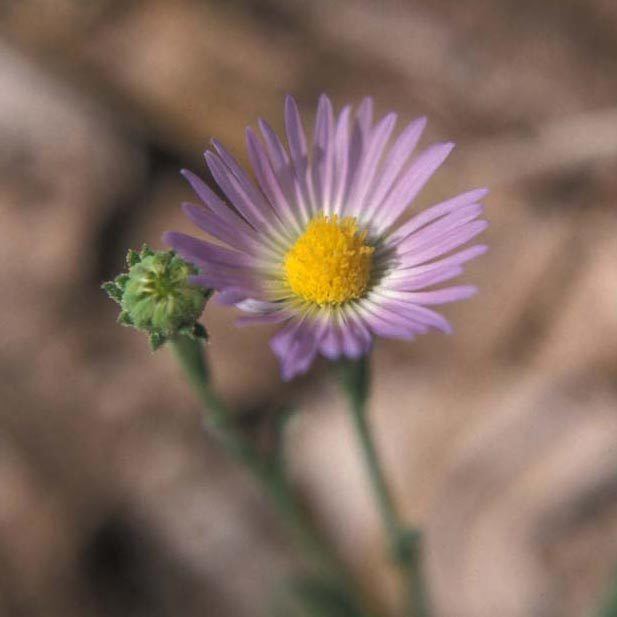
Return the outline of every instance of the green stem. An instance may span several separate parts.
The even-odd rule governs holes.
[[[209,377],[202,341],[179,335],[171,340],[172,348],[188,379],[209,412],[207,425],[209,429],[214,431],[227,451],[239,462],[247,468],[265,489],[296,544],[300,547],[310,563],[320,574],[332,580],[351,593],[355,590],[342,565],[326,543],[298,503],[281,467],[262,457],[252,443],[237,427],[230,412],[213,390]]]
[[[408,534],[407,550],[408,554],[407,572],[409,596],[407,600],[408,614],[414,617],[428,617],[430,614],[425,582],[422,569],[422,537],[420,533],[412,530]]]
[[[407,528],[399,518],[377,451],[368,420],[367,408],[370,380],[370,370],[368,357],[364,357],[357,361],[348,361],[341,363],[342,382],[349,399],[352,418],[382,522],[391,559],[399,571],[406,596],[407,614],[411,617],[428,617],[424,585],[421,573],[420,554],[420,538],[418,533]]]
[[[225,448],[236,459],[252,469],[255,464],[261,462],[256,452],[249,442],[239,434],[231,417],[222,401],[216,395],[210,384],[210,378],[201,341],[182,335],[178,335],[170,340],[174,354],[181,365],[189,381],[203,404],[210,412],[207,419],[208,428],[213,430]]]
[[[610,588],[608,593],[603,600],[600,608],[597,613],[597,617],[617,617],[617,569],[616,571],[612,586]]]

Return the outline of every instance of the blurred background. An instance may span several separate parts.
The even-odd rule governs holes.
[[[262,116],[281,130],[283,93],[294,92],[309,125],[320,92],[331,94],[337,107],[373,94],[379,112],[398,111],[402,122],[426,113],[430,122],[426,139],[454,139],[457,149],[417,202],[420,207],[475,186],[488,186],[489,254],[469,266],[465,279],[482,288],[474,300],[446,307],[455,335],[430,334],[411,344],[381,341],[376,347],[372,419],[400,509],[427,532],[427,567],[436,615],[448,617],[571,617],[592,614],[617,564],[617,5],[613,0],[434,0],[429,1],[301,0],[5,0],[0,6],[0,614],[12,617],[266,616],[281,581],[298,563],[259,489],[200,431],[200,410],[167,349],[152,355],[143,336],[115,325],[117,310],[98,287],[122,269],[126,249],[148,242],[160,249],[164,229],[190,230],[178,205],[193,196],[177,172],[186,166],[207,177],[201,154],[214,135],[244,162],[244,127]],[[265,410],[296,400],[302,409],[289,428],[292,473],[314,516],[367,589],[381,603],[392,606],[395,585],[383,555],[380,531],[342,399],[326,362],[284,388],[267,344],[269,328],[234,329],[234,312],[210,303],[205,314],[215,381],[249,426]]]

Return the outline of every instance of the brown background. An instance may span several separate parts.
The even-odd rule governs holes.
[[[476,299],[448,308],[455,335],[430,334],[413,344],[379,342],[376,351],[372,412],[379,442],[402,511],[427,528],[428,568],[436,614],[448,617],[572,617],[591,614],[617,560],[617,4],[611,0],[336,1],[6,0],[0,3],[0,530],[0,614],[11,616],[266,616],[272,592],[296,561],[263,498],[248,479],[199,430],[199,409],[167,351],[151,355],[142,336],[114,325],[116,310],[97,287],[121,269],[125,250],[147,241],[158,247],[164,229],[189,229],[177,206],[192,195],[176,173],[183,165],[205,174],[201,153],[215,135],[244,161],[243,127],[261,115],[281,130],[283,94],[292,91],[309,119],[321,91],[329,92],[338,107],[372,93],[379,111],[397,110],[403,121],[427,113],[430,139],[455,139],[458,149],[418,201],[421,206],[471,187],[488,185],[489,254],[471,265],[465,278],[482,287]],[[308,376],[282,388],[268,345],[269,328],[234,329],[232,311],[211,304],[206,311],[215,377],[223,394],[247,417],[294,399],[302,405],[289,433],[292,471],[319,521],[371,593],[391,605],[394,582],[383,559],[378,526],[344,408],[329,366],[321,361]]]

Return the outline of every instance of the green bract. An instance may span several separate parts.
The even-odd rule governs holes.
[[[211,292],[189,283],[189,276],[199,273],[196,268],[179,257],[172,251],[153,251],[145,244],[140,252],[129,250],[127,256],[128,272],[119,275],[114,280],[101,285],[107,294],[122,307],[118,320],[122,325],[131,326],[148,334],[152,348],[157,349],[168,339],[178,334],[186,335],[195,338],[208,338],[205,329],[197,320],[203,311]]]

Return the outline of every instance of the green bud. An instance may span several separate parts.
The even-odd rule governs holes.
[[[120,304],[121,311],[117,321],[123,325],[131,326],[148,334],[152,348],[156,349],[177,334],[206,339],[207,335],[205,328],[196,322],[203,311],[211,292],[198,286],[189,284],[188,277],[199,273],[196,268],[179,257],[172,251],[153,251],[145,244],[140,252],[129,250],[127,257],[128,272],[120,274],[112,281],[104,283],[102,287],[111,299]]]

